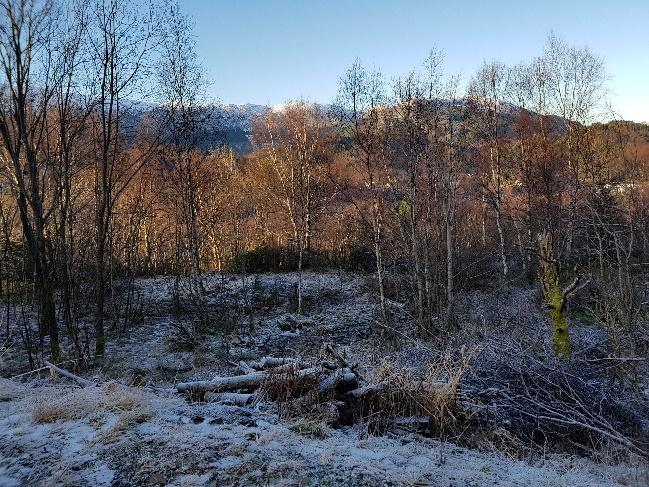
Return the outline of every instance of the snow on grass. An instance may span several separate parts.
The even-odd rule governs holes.
[[[232,360],[269,354],[313,357],[323,342],[330,341],[361,363],[376,363],[387,356],[399,365],[415,369],[435,357],[436,351],[418,342],[392,352],[377,349],[373,341],[376,302],[368,292],[367,276],[332,272],[318,273],[304,272],[304,293],[308,318],[297,316],[290,304],[296,273],[244,276],[207,274],[205,284],[211,304],[218,308],[221,302],[243,301],[244,289],[255,290],[262,299],[273,298],[274,305],[253,310],[254,336],[246,336],[249,316],[226,342],[217,337],[206,339],[205,350],[199,353],[175,351],[169,345],[172,278],[141,279],[135,283],[153,301],[144,323],[132,329],[121,339],[110,338],[106,362],[91,373],[104,382],[100,387],[80,389],[68,381],[22,377],[26,382],[0,379],[0,485],[79,485],[98,486],[123,485],[224,486],[291,485],[368,486],[384,485],[477,486],[647,486],[646,470],[604,465],[569,456],[546,456],[531,463],[514,460],[501,453],[482,453],[405,433],[391,436],[370,436],[362,423],[348,428],[330,428],[305,420],[281,420],[272,404],[247,407],[189,403],[174,393],[154,393],[134,385],[154,384],[163,387],[187,379],[209,378],[232,369],[222,352],[233,354]],[[484,296],[467,297],[471,321],[481,322],[494,313]],[[522,299],[516,309],[502,319],[498,329],[509,330],[518,312],[533,312],[529,299]],[[464,336],[469,342],[483,340],[478,328],[474,336]],[[405,315],[400,322],[400,331],[408,330],[409,318]],[[296,324],[288,332],[279,329],[286,321]],[[395,314],[403,309],[394,303]]]
[[[312,435],[290,421],[281,421],[268,407],[244,408],[214,404],[191,404],[172,394],[153,394],[140,389],[114,385],[82,389],[49,385],[36,388],[2,379],[0,389],[13,391],[12,399],[0,403],[0,485],[143,485],[159,482],[175,485],[419,485],[578,486],[615,486],[618,479],[625,479],[627,485],[634,485],[634,473],[623,467],[608,467],[569,457],[550,458],[538,466],[512,460],[501,455],[476,452],[416,436],[392,437],[366,436],[360,427],[328,430],[326,435]],[[46,404],[55,405],[56,414],[43,416],[39,412]]]

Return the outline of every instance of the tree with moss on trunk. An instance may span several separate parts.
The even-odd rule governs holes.
[[[539,237],[539,257],[538,274],[545,300],[548,307],[553,333],[553,348],[556,354],[561,357],[570,357],[572,353],[568,316],[568,299],[577,292],[587,285],[589,281],[582,282],[579,274],[565,287],[560,284],[561,268],[555,257],[552,234],[546,230]]]

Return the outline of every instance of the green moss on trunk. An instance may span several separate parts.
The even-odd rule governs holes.
[[[550,310],[550,318],[553,331],[553,347],[556,354],[560,356],[571,356],[571,345],[569,331],[569,325],[567,317],[567,300],[566,295],[559,282],[559,267],[557,262],[554,258],[552,239],[550,233],[546,231],[539,237],[539,249],[541,259],[539,263],[538,274],[541,282],[545,300]]]
[[[556,354],[562,356],[567,356],[571,355],[571,345],[569,333],[569,327],[566,309],[566,299],[564,298],[562,289],[557,284],[552,284],[547,292],[545,292],[545,297],[550,310],[550,317],[553,330],[553,347]]]

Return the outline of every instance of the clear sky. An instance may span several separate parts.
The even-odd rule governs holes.
[[[541,53],[548,33],[552,30],[571,45],[586,46],[605,58],[614,108],[625,119],[649,122],[649,0],[461,0],[455,1],[417,0],[180,0],[184,10],[194,18],[199,53],[211,80],[210,94],[225,103],[277,104],[297,97],[324,103],[332,100],[337,90],[337,79],[357,57],[369,66],[380,68],[388,78],[401,74],[419,65],[430,49],[435,46],[445,52],[447,70],[468,79],[484,61],[499,60],[508,64],[528,60]]]

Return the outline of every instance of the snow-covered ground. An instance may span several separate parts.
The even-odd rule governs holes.
[[[237,316],[238,326],[226,336],[216,333],[195,351],[182,351],[171,346],[172,320],[183,319],[170,314],[172,280],[166,278],[146,279],[137,284],[150,301],[145,322],[131,329],[124,338],[110,340],[105,363],[85,374],[102,385],[81,389],[66,379],[34,374],[14,379],[0,379],[0,486],[35,485],[137,486],[141,485],[210,486],[304,485],[359,486],[397,485],[464,486],[649,486],[649,469],[642,465],[604,465],[578,457],[554,454],[537,454],[523,462],[500,452],[478,452],[403,431],[371,436],[363,424],[333,428],[313,420],[279,418],[274,404],[263,402],[246,408],[212,403],[191,403],[173,392],[155,391],[145,386],[168,387],[181,380],[212,377],[223,372],[234,373],[233,363],[242,358],[266,355],[314,357],[324,342],[332,342],[347,354],[371,365],[387,354],[406,365],[422,364],[433,351],[424,343],[410,344],[407,349],[388,351],[376,346],[375,305],[366,276],[332,273],[306,275],[304,292],[307,319],[294,314],[291,303],[295,274],[265,275],[248,277],[212,275],[205,282],[211,306],[241,300],[240,307],[251,311]],[[414,326],[402,304],[391,303],[404,335]],[[17,371],[18,350],[6,356],[5,368]],[[533,312],[527,299],[521,303]]]
[[[84,390],[43,381],[33,384],[20,384],[3,379],[0,383],[0,486],[35,485],[79,485],[102,486],[153,485],[191,486],[196,485],[330,485],[531,486],[587,486],[644,485],[641,469],[598,465],[586,460],[560,456],[537,459],[530,463],[510,459],[500,454],[480,453],[414,436],[368,436],[361,428],[318,430],[317,438],[296,431],[295,422],[279,420],[274,413],[262,407],[244,408],[214,404],[191,404],[176,396],[149,392],[112,383]]]

